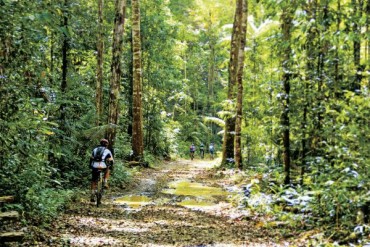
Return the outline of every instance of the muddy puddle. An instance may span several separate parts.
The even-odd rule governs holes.
[[[147,196],[141,195],[130,195],[121,197],[115,199],[115,203],[122,205],[125,205],[132,208],[136,209],[151,203],[151,199]]]
[[[162,192],[166,194],[180,195],[185,196],[203,197],[224,196],[228,195],[229,194],[221,189],[222,188],[212,187],[206,186],[200,183],[193,182],[186,180],[179,180],[181,181],[176,181],[171,183],[168,185],[169,189],[164,189]]]
[[[179,181],[175,181],[169,184],[167,189],[162,190],[162,193],[172,195],[180,196],[184,196],[185,198],[176,204],[186,207],[193,208],[200,208],[211,207],[217,205],[220,200],[225,200],[231,194],[225,191],[220,188],[207,186],[201,183],[192,182],[188,180],[181,180]]]
[[[173,201],[169,200],[166,202],[186,207],[193,208],[198,208],[211,207],[217,205],[221,201],[226,201],[228,197],[232,195],[232,193],[225,191],[220,188],[216,187],[207,186],[201,183],[198,183],[187,180],[178,180],[180,181],[175,181],[168,184],[167,188],[160,191],[168,196],[174,195],[173,196],[182,199]],[[158,200],[154,201],[148,196],[142,195],[139,196],[135,195],[129,195],[131,196],[126,196],[115,199],[115,203],[122,205],[125,205],[133,209],[137,209],[148,204],[154,203],[155,204],[161,203]]]

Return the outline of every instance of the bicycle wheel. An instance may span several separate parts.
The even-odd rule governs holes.
[[[97,207],[99,207],[101,203],[101,200],[103,195],[104,185],[103,183],[104,179],[104,175],[103,171],[100,170],[99,173],[99,179],[97,185],[96,199],[96,203]]]

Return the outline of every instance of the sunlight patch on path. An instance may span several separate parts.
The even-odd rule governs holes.
[[[189,162],[188,164],[192,167],[203,169],[209,169],[213,168],[217,166],[221,163],[221,158],[216,158],[218,159],[210,160],[194,160]]]

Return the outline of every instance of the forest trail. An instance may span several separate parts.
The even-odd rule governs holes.
[[[215,176],[211,169],[217,161],[205,160],[181,160],[166,163],[155,169],[143,169],[135,178],[135,186],[125,193],[109,192],[103,200],[103,206],[98,208],[88,201],[87,198],[76,204],[70,209],[57,221],[53,223],[52,237],[48,241],[48,246],[64,246],[63,244],[74,246],[187,246],[196,247],[215,246],[219,247],[254,246],[290,246],[289,242],[283,238],[278,229],[260,227],[262,219],[257,216],[248,215],[248,212],[232,204],[229,199],[238,191],[227,176]]]

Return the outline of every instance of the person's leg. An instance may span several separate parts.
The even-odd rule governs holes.
[[[90,201],[93,202],[95,201],[95,195],[97,187],[98,174],[97,169],[93,168],[92,171],[91,188],[91,196]]]
[[[97,182],[95,181],[91,181],[91,190],[94,191],[96,190],[97,186]]]
[[[104,184],[104,185],[106,189],[109,188],[108,184],[108,180],[110,176],[110,168],[106,168],[108,169],[105,169]]]

